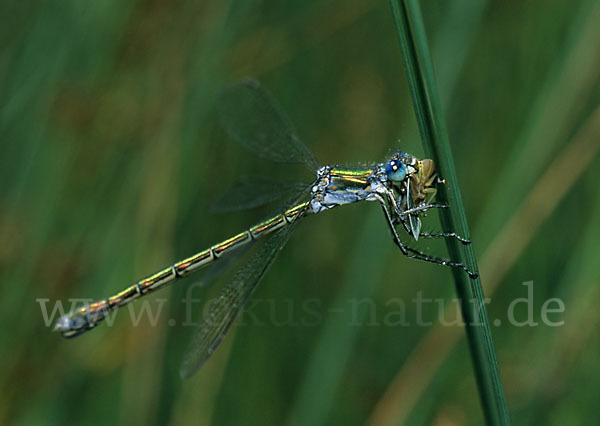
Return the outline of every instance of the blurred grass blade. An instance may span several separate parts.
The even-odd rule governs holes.
[[[456,83],[463,70],[463,66],[469,50],[472,46],[476,34],[489,1],[480,0],[476,1],[468,0],[455,0],[446,4],[447,8],[443,20],[436,29],[432,42],[432,55],[436,62],[439,94],[446,112],[457,87]]]
[[[556,52],[553,63],[546,80],[524,122],[524,127],[509,153],[503,161],[505,165],[494,179],[488,195],[489,200],[480,215],[474,234],[481,238],[480,243],[488,245],[490,236],[502,227],[506,214],[504,210],[498,208],[494,200],[501,200],[509,187],[512,199],[519,201],[525,197],[526,191],[535,181],[560,144],[569,138],[573,127],[577,126],[580,114],[586,105],[585,100],[598,84],[598,68],[600,64],[600,24],[600,1],[586,0],[579,7],[565,41],[563,49]]]
[[[461,198],[437,90],[423,22],[418,2],[409,0],[391,0],[392,8],[417,119],[426,154],[434,160],[442,177],[446,180],[446,185],[442,185],[439,192],[441,202],[446,202],[451,206],[440,213],[442,225],[445,232],[457,232],[469,239],[467,222]],[[462,300],[461,311],[464,319],[477,382],[486,422],[491,425],[506,425],[510,423],[506,401],[497,362],[480,280],[470,280],[463,271],[453,270],[457,296]],[[450,240],[446,241],[451,258],[464,262],[470,270],[477,272],[477,266],[472,246],[460,247],[458,242]],[[472,300],[477,303],[467,303]]]
[[[343,283],[329,309],[332,312],[344,312],[344,314],[333,316],[326,321],[310,354],[308,364],[287,422],[288,426],[315,426],[329,424],[333,404],[344,377],[348,362],[362,328],[355,324],[363,324],[368,310],[362,309],[357,313],[347,309],[348,300],[370,301],[376,292],[378,284],[382,283],[385,259],[386,245],[378,243],[382,228],[380,212],[373,209],[366,213],[362,227],[357,234],[357,241],[351,254],[348,269],[344,275]],[[371,250],[363,250],[367,246]]]

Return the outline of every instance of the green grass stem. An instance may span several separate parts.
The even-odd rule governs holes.
[[[441,106],[436,86],[423,20],[418,2],[409,0],[391,0],[392,8],[418,124],[426,154],[435,161],[440,174],[446,181],[446,185],[441,186],[439,196],[440,202],[446,202],[451,206],[440,213],[442,227],[445,232],[456,232],[468,238],[469,234],[466,216],[462,202]],[[478,387],[486,422],[490,425],[509,425],[510,420],[496,356],[480,279],[471,279],[462,271],[454,269],[453,273],[458,297],[461,301],[461,310],[466,326],[466,330]],[[462,247],[456,240],[447,239],[447,247],[451,258],[462,261],[472,271],[477,272],[477,265],[472,245]]]

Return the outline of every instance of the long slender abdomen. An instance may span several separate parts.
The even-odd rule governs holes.
[[[55,325],[54,330],[61,332],[64,337],[73,337],[93,328],[103,320],[107,314],[149,293],[159,289],[174,281],[211,264],[218,259],[236,249],[273,232],[291,223],[298,218],[309,211],[307,202],[297,205],[244,231],[201,252],[157,272],[139,281],[110,297],[83,306],[60,318]]]

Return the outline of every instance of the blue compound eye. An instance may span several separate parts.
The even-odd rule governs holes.
[[[390,160],[385,167],[385,171],[390,180],[395,182],[399,182],[405,179],[407,172],[406,167],[402,161],[398,160]]]

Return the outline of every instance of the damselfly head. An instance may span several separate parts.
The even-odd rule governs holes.
[[[402,152],[395,152],[386,165],[385,170],[389,179],[397,183],[403,181],[406,177],[414,174],[418,172],[419,160],[415,157],[409,154]]]
[[[400,159],[396,159],[392,157],[388,163],[386,164],[385,169],[386,174],[391,181],[396,182],[400,182],[404,180],[407,174],[407,170],[406,166]]]

